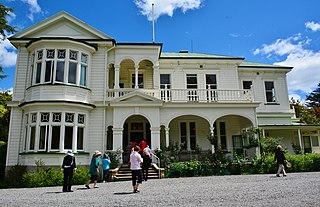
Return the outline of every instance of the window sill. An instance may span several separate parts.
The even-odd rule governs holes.
[[[34,87],[43,86],[65,86],[79,88],[91,91],[92,90],[84,86],[74,85],[70,84],[58,83],[45,83],[41,84],[41,83],[39,84],[35,84],[26,88],[26,90],[27,90]]]
[[[34,154],[41,155],[41,154],[46,155],[50,154],[55,155],[60,155],[58,154],[65,155],[65,152],[51,152],[39,151],[37,152],[22,152],[18,154],[21,155],[30,155]],[[88,155],[91,153],[87,152],[79,151],[73,154],[75,154],[75,155],[79,154],[80,155]]]
[[[266,102],[268,103],[264,103],[264,105],[280,105],[280,103],[276,102]]]

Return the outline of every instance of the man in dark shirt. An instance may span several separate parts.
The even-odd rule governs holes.
[[[72,151],[69,150],[66,154],[66,155],[63,160],[62,169],[64,174],[63,191],[64,192],[74,192],[71,190],[72,184],[73,173],[76,168],[76,163],[74,155],[72,152]]]

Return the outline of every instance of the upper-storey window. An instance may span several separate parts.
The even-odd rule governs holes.
[[[252,81],[243,81],[243,89],[251,89],[252,85]]]
[[[79,51],[68,49],[44,49],[36,51],[33,76],[32,79],[32,84],[48,84],[63,83],[75,85],[82,86],[86,87],[87,85],[88,54]]]
[[[197,74],[187,74],[186,79],[187,77],[187,89],[197,89]]]
[[[274,82],[272,81],[265,81],[265,85],[266,101],[269,102],[276,102],[275,90],[274,86]]]
[[[170,74],[160,74],[160,88],[162,89],[166,89],[164,88],[170,89],[171,87],[171,81]]]
[[[215,74],[206,74],[206,88],[209,89],[217,89],[217,85],[216,76]]]

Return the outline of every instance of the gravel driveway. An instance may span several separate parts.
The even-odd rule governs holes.
[[[152,180],[143,183],[140,189],[140,193],[132,193],[131,181],[104,183],[98,183],[99,188],[93,189],[87,189],[83,186],[73,186],[74,192],[68,193],[61,193],[62,187],[55,187],[24,189],[0,189],[0,206],[4,206],[8,207],[15,206],[107,206],[196,206],[230,206],[234,207],[239,206],[284,206],[289,207],[294,206],[313,207],[320,206],[320,172],[313,173],[292,173],[285,177],[278,178],[274,175],[251,175],[229,176],[217,176]]]

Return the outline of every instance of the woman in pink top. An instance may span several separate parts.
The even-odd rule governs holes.
[[[130,155],[130,168],[132,176],[133,193],[135,193],[140,192],[139,188],[139,184],[142,184],[142,178],[141,165],[143,162],[143,160],[140,154],[139,153],[140,147],[138,146],[134,146],[136,147],[132,148],[132,151]]]

